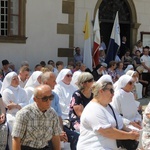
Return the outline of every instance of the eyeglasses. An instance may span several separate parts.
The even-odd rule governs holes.
[[[36,97],[37,99],[41,99],[43,102],[47,102],[48,100],[52,101],[54,99],[54,95],[53,94],[49,96],[45,96],[41,98]]]
[[[131,85],[135,82],[129,81],[128,84]]]
[[[83,83],[89,82],[89,83],[94,81],[94,79],[92,78],[88,80]]]
[[[114,94],[114,89],[112,88],[105,88],[102,90],[109,90],[111,94]]]
[[[72,74],[68,74],[65,76],[69,77],[72,77]]]

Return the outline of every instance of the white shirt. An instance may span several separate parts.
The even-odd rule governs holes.
[[[147,67],[150,68],[150,56],[148,55],[143,55],[140,59],[141,63],[144,62]],[[142,72],[146,73],[149,71],[144,68],[144,71]]]
[[[111,139],[103,136],[97,131],[101,128],[117,127],[116,126],[116,122],[114,118],[113,113],[110,107],[109,106],[105,107],[95,102],[89,102],[89,103],[84,109],[80,119],[80,134],[77,146],[77,150],[117,150],[116,141],[115,139]],[[122,116],[119,116],[115,110],[114,110],[118,123],[119,128],[120,130],[123,126],[123,123],[121,117]]]
[[[26,83],[27,83],[28,80],[26,80],[23,82],[20,78],[20,76],[18,76],[19,82],[20,87],[24,88]]]

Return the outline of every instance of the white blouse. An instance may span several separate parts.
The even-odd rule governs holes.
[[[111,139],[103,136],[97,131],[101,128],[117,127],[116,126],[116,122],[114,118],[113,113],[110,107],[109,106],[105,107],[95,102],[89,102],[89,103],[84,109],[80,119],[80,134],[77,146],[77,150],[117,150],[116,140],[115,139]],[[119,129],[123,128],[123,122],[121,116],[114,110],[117,120]]]

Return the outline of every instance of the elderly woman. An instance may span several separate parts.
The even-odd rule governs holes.
[[[71,99],[70,107],[69,118],[75,130],[79,132],[80,130],[80,117],[85,106],[90,102],[93,97],[93,95],[91,91],[91,87],[93,83],[94,80],[92,74],[91,74],[87,72],[84,72],[80,74],[78,78],[77,84],[79,88],[78,90],[73,93],[72,100]]]
[[[41,71],[34,71],[28,80],[24,88],[27,94],[27,98],[28,104],[30,100],[33,95],[34,88],[39,85],[40,85],[41,81],[41,77],[42,73]]]
[[[118,62],[117,64],[116,73],[118,78],[125,74],[123,68],[123,63],[122,62]]]
[[[133,139],[137,140],[139,136],[139,135],[136,131],[132,131],[128,132],[124,131],[123,130],[128,130],[123,124],[121,117],[118,114],[113,108],[108,105],[111,101],[113,96],[114,91],[113,90],[113,85],[111,77],[108,75],[103,75],[97,82],[93,84],[92,89],[94,97],[84,109],[81,116],[80,134],[78,143],[77,148],[79,150],[83,150],[87,149],[92,150],[116,150],[120,149],[118,148],[116,143],[116,139]],[[114,118],[113,112],[115,113],[116,119]],[[118,129],[115,128],[117,124],[118,124]],[[116,120],[119,123],[116,124]]]
[[[59,101],[62,112],[62,119],[67,119],[69,118],[68,114],[69,116],[69,107],[72,96],[72,95],[76,89],[75,88],[71,83],[72,77],[72,73],[70,69],[62,69],[58,75],[56,79],[56,83],[57,83],[54,89],[54,93],[55,92],[57,93],[59,97]]]
[[[4,104],[4,105],[7,109],[6,116],[9,129],[9,140],[8,138],[9,145],[9,149],[11,149],[11,134],[13,126],[15,119],[16,113],[23,107],[27,104],[27,98],[26,93],[19,85],[19,81],[18,76],[15,72],[11,72],[7,74],[4,79],[1,90],[2,97]]]
[[[54,88],[54,92],[58,95],[59,99],[59,102],[62,113],[62,116],[61,116],[63,120],[68,119],[69,119],[69,109],[70,103],[72,96],[72,95],[76,89],[75,88],[71,83],[72,77],[72,73],[70,69],[62,69],[58,75],[56,79],[56,83],[57,83]],[[70,130],[64,125],[63,127],[65,132],[67,133],[68,139],[68,140],[70,143],[71,150],[76,150],[76,146],[78,139],[78,135],[79,137],[78,133],[74,132]]]
[[[110,60],[109,65],[108,71],[107,71],[110,76],[111,76],[114,83],[118,80],[117,74],[115,68],[116,70],[117,64],[115,61],[111,61]]]
[[[138,112],[138,108],[137,104],[135,100],[134,94],[131,92],[133,88],[134,84],[134,81],[132,77],[128,75],[122,75],[117,82],[116,88],[115,89],[115,93],[111,103],[114,108],[122,115],[124,124],[125,124],[129,127],[137,129],[141,129],[141,116]]]
[[[139,84],[139,75],[137,71],[131,70],[129,70],[125,73],[128,75],[132,77],[134,81],[134,87],[132,91],[135,96],[135,99],[139,99],[142,98],[142,92],[143,86],[140,82]]]

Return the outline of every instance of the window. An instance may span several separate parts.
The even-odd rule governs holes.
[[[1,0],[0,5],[0,42],[13,43],[24,43],[26,42],[25,31],[25,8],[26,0]]]

